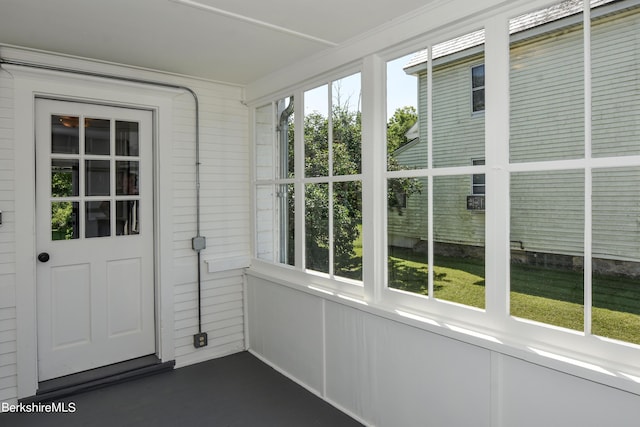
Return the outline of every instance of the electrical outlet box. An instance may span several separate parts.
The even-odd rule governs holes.
[[[207,333],[203,332],[199,333],[194,335],[194,346],[195,348],[199,348],[204,347],[208,345],[208,338]]]
[[[192,248],[196,251],[200,251],[206,248],[206,238],[203,236],[192,237]]]

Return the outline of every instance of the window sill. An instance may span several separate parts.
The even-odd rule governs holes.
[[[640,395],[640,367],[635,370],[622,369],[609,361],[603,360],[596,363],[581,360],[578,353],[570,356],[564,349],[553,350],[544,345],[537,345],[521,338],[491,331],[482,330],[475,325],[466,325],[461,322],[437,317],[431,318],[428,314],[405,311],[398,307],[391,307],[366,301],[363,296],[365,292],[357,293],[336,283],[330,284],[318,281],[316,276],[295,270],[257,261],[246,271],[249,276],[265,280],[336,303],[383,318],[472,345],[480,347],[499,354],[511,357],[630,393]],[[517,323],[517,320],[509,319]]]

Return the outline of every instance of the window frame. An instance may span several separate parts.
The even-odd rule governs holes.
[[[252,265],[252,271],[296,287],[309,288],[330,298],[343,294],[355,297],[358,301],[340,301],[346,304],[445,335],[464,336],[467,341],[556,369],[634,392],[640,392],[640,368],[636,362],[640,353],[640,346],[514,317],[509,314],[510,242],[510,175],[515,172],[561,169],[581,169],[587,171],[603,167],[640,166],[640,155],[625,159],[617,158],[564,160],[540,163],[511,163],[509,159],[509,104],[510,52],[509,19],[548,6],[549,1],[535,1],[526,4],[504,5],[487,15],[468,19],[391,47],[365,55],[357,64],[362,73],[362,133],[363,239],[369,239],[374,251],[363,257],[363,285],[350,288],[340,281],[261,262]],[[485,152],[486,218],[491,218],[486,223],[486,306],[483,310],[397,291],[390,292],[383,284],[386,280],[386,249],[386,192],[385,178],[422,176],[431,179],[439,173],[474,174],[478,167],[445,168],[425,173],[403,171],[389,175],[386,171],[386,149],[384,136],[385,112],[386,62],[428,46],[435,40],[444,40],[475,29],[481,24],[486,30],[484,65],[492,71],[485,75],[485,109],[482,113],[485,117]],[[590,9],[584,11],[585,32],[590,26]],[[299,100],[304,88],[314,87],[308,83],[293,94]],[[324,80],[339,75],[331,71],[324,74]],[[583,67],[590,66],[586,53]],[[463,330],[462,335],[450,331]],[[585,120],[585,128],[589,127],[589,120]],[[585,261],[591,256],[585,251]]]
[[[486,110],[486,92],[485,90],[486,84],[485,63],[483,63],[470,66],[470,79],[471,95],[470,99],[471,107],[471,112],[472,116],[476,116],[483,115]],[[479,68],[482,67],[482,77],[485,83],[481,86],[474,86],[474,70]],[[483,108],[475,110],[474,95],[477,93],[482,93],[483,103]]]

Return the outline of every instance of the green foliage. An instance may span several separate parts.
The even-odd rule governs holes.
[[[361,280],[361,254],[356,254],[354,247],[360,236],[362,217],[361,183],[356,181],[335,183],[333,189],[333,234],[334,262],[336,274]],[[329,272],[329,189],[327,184],[308,184],[305,189],[306,230],[306,266],[310,269],[323,272]],[[362,172],[361,151],[362,143],[361,112],[348,109],[348,102],[341,106],[339,102],[332,109],[332,130],[333,176],[357,175]],[[304,116],[305,166],[305,177],[325,177],[329,175],[329,120],[318,111]],[[392,153],[397,148],[407,142],[404,134],[417,122],[417,114],[414,107],[404,107],[397,110],[389,122],[388,131],[388,152]],[[396,208],[400,212],[399,195],[403,198],[422,191],[422,186],[419,180],[408,178],[390,179],[388,202],[390,208]],[[402,170],[391,153],[389,159],[389,170]],[[289,147],[293,147],[293,125],[289,129]]]
[[[362,215],[360,182],[343,182],[334,184],[333,191],[334,196],[333,207],[334,232],[333,239],[335,271],[339,274],[343,270],[352,270],[355,255],[354,242],[358,239]],[[329,188],[327,184],[308,184],[305,190],[306,236],[306,266],[311,269],[324,272],[329,272]],[[333,171],[334,175],[353,175],[361,173],[361,130],[360,113],[338,105],[332,109]],[[327,118],[318,113],[313,113],[305,116],[304,125],[305,153],[305,177],[329,176],[328,152],[329,126]]]
[[[73,237],[74,229],[73,206],[71,202],[57,202],[52,204],[51,211],[51,221],[52,231],[55,235],[54,239],[68,240]],[[52,195],[60,197],[68,196],[72,195],[73,177],[72,173],[68,172],[54,172],[52,175]]]
[[[387,126],[387,152],[390,154],[408,142],[406,134],[417,121],[418,119],[418,115],[415,107],[411,106],[406,106],[397,109],[389,120]]]
[[[417,121],[418,117],[415,107],[411,106],[406,106],[397,109],[389,120],[387,127],[387,167],[389,171],[407,170],[407,168],[399,164],[395,156],[395,151],[410,141],[408,141],[406,134]],[[419,180],[412,178],[398,178],[389,180],[387,192],[388,208],[396,211],[398,215],[402,215],[403,201],[413,194],[422,192],[422,185]]]

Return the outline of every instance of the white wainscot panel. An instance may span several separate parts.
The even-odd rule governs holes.
[[[510,357],[503,357],[502,368],[501,404],[503,417],[501,425],[506,426],[533,427],[545,426],[616,427],[637,427],[640,422],[640,396],[612,388]]]
[[[140,258],[122,260],[112,261],[107,262],[108,316],[109,337],[130,333],[140,332],[142,325],[142,295],[141,262]]]
[[[294,378],[317,392],[322,392],[323,377],[322,348],[323,337],[322,328],[322,299],[259,279],[248,277],[248,290],[250,295],[249,318],[250,348],[275,366],[286,372]]]
[[[63,266],[52,268],[51,273],[51,306],[52,317],[51,321],[52,343],[52,349],[91,342],[91,311],[90,264],[80,264],[79,265]]]
[[[327,302],[326,315],[327,398],[331,401],[378,427],[431,425],[436,426],[490,426],[490,351],[356,310],[339,304]]]

